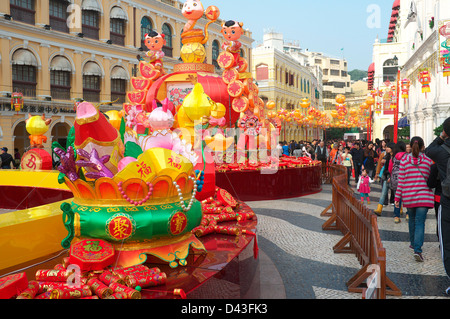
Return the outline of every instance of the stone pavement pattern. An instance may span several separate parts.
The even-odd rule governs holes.
[[[250,202],[246,203],[258,214],[258,235],[259,247],[265,257],[273,263],[279,274],[273,274],[280,277],[285,290],[280,293],[280,282],[274,287],[277,289],[270,289],[270,282],[265,278],[268,274],[261,271],[262,298],[271,298],[280,299],[284,292],[287,299],[361,299],[361,294],[347,292],[346,282],[362,268],[354,254],[334,254],[332,247],[344,236],[338,231],[322,231],[322,225],[329,218],[320,216],[321,212],[331,203],[332,192],[331,185],[324,185],[321,193],[300,198],[272,201]],[[393,206],[384,207],[383,217],[378,217],[380,235],[387,252],[387,275],[402,291],[402,297],[387,297],[405,299],[446,298],[443,293],[450,283],[445,273],[439,249],[439,244],[436,234],[436,220],[434,210],[429,211],[426,222],[424,250],[425,263],[419,263],[414,260],[409,244],[408,223],[403,215],[401,224],[395,224],[393,218]],[[380,184],[373,184],[369,208],[375,209],[381,193]],[[356,186],[352,181],[352,187],[355,191]]]

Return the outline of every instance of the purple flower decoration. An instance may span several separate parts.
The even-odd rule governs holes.
[[[114,175],[105,165],[110,159],[110,155],[106,155],[100,158],[98,153],[96,149],[93,149],[90,154],[86,151],[82,149],[78,149],[77,154],[86,160],[82,160],[75,162],[78,166],[92,169],[94,171],[86,172],[85,176],[92,179],[96,179],[104,177],[112,178]]]
[[[69,146],[67,150],[67,152],[59,148],[55,148],[54,151],[59,157],[61,163],[59,167],[58,165],[58,170],[62,173],[64,174],[73,182],[79,179],[79,176],[76,169],[74,150],[73,147]]]

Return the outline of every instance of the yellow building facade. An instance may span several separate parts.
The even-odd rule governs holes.
[[[172,72],[175,64],[182,63],[180,58],[181,42],[181,34],[186,21],[181,12],[183,2],[172,0],[5,0],[0,2],[0,147],[7,147],[11,154],[16,147],[22,155],[29,146],[28,134],[25,128],[25,121],[29,115],[43,115],[52,119],[47,135],[48,141],[45,145],[47,151],[51,152],[51,145],[54,140],[64,144],[68,133],[75,120],[74,102],[81,99],[95,104],[108,103],[100,108],[104,112],[113,109],[121,109],[122,103],[127,102],[126,94],[131,88],[129,81],[133,76],[138,76],[138,56],[144,58],[147,50],[143,44],[144,35],[151,30],[164,34],[167,44],[163,49],[165,53],[164,66],[168,73]],[[217,65],[216,72],[221,74],[216,61],[222,44],[221,23],[227,18],[222,17],[209,27],[209,39],[206,45],[207,55],[206,63]],[[241,54],[251,63],[252,34],[247,30],[241,39],[242,45]],[[24,93],[24,107],[18,112],[11,107],[11,95],[15,92]],[[202,29],[208,20],[203,17],[196,25]]]
[[[301,54],[292,54],[293,46],[287,47],[284,42],[281,34],[275,33],[269,33],[265,35],[264,43],[253,50],[252,55],[252,59],[253,63],[252,68],[253,75],[258,84],[260,97],[266,101],[274,101],[276,105],[276,110],[284,109],[290,111],[297,109],[301,109],[302,113],[306,115],[307,109],[303,109],[299,106],[303,99],[308,99],[312,106],[318,109],[322,110],[322,89],[321,82],[309,67],[305,66],[305,62]],[[298,125],[292,123],[283,124],[280,134],[280,141],[290,141],[311,140],[315,138],[321,138],[322,132],[316,129],[299,127]]]

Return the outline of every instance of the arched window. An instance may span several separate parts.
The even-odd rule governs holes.
[[[17,21],[22,21],[20,22],[28,23],[34,25],[35,23],[35,0],[10,0],[10,13],[13,19]]]
[[[82,10],[82,32],[85,37],[97,40],[99,39],[99,24],[101,9],[97,1],[98,0],[83,0],[81,8]]]
[[[115,101],[117,100],[116,104],[122,104],[126,102],[126,95],[127,83],[129,80],[128,74],[124,68],[120,66],[117,66],[112,69],[110,79],[111,77],[111,101]]]
[[[259,81],[264,81],[269,79],[269,69],[267,64],[261,64],[256,67],[256,80]]]
[[[389,81],[392,82],[396,81],[398,70],[398,61],[397,57],[392,58],[394,59],[389,59],[384,62],[383,67],[383,82]]]
[[[220,69],[220,65],[219,67],[217,60],[220,52],[220,44],[218,40],[214,40],[212,44],[212,64],[217,68],[215,69]]]
[[[102,71],[99,65],[95,62],[90,61],[85,64],[83,71],[83,100],[91,102],[100,102],[101,82],[102,75]]]
[[[50,79],[51,93],[52,99],[61,100],[70,100],[71,82],[71,77],[72,67],[69,61],[66,57],[62,56],[57,56],[52,59],[50,66]]]
[[[125,44],[125,33],[126,23],[128,19],[126,13],[121,7],[116,6],[111,9],[110,20],[110,39],[112,44],[124,46]]]
[[[38,63],[36,58],[32,52],[28,50],[24,49],[19,49],[15,51],[12,57],[12,74],[13,92],[21,93],[25,96],[36,97],[36,87],[37,71]]]
[[[141,20],[141,45],[144,49],[145,47],[144,43],[145,39],[145,35],[149,33],[153,30],[153,26],[151,20],[147,17],[143,17]]]
[[[164,23],[162,27],[162,34],[166,35],[165,36],[166,44],[163,48],[163,50],[166,56],[171,57],[173,57],[173,53],[172,36],[172,30],[169,24],[165,23]]]
[[[49,0],[49,22],[52,29],[58,31],[69,33],[69,29],[67,24],[67,20],[68,16],[67,9],[69,2],[66,0]]]

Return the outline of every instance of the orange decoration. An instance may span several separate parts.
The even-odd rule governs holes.
[[[232,108],[235,112],[239,113],[244,112],[248,109],[249,105],[249,100],[245,96],[241,96],[241,97],[234,98],[232,102]]]
[[[231,84],[230,83],[239,79],[239,75],[238,71],[234,68],[230,69],[228,69],[223,71],[222,77],[223,81],[227,84]]]
[[[273,101],[268,101],[266,105],[266,108],[270,110],[274,109],[275,107],[276,109],[276,103]]]
[[[228,86],[227,91],[230,96],[234,97],[238,97],[244,93],[244,84],[240,81],[233,81],[228,84]]]

